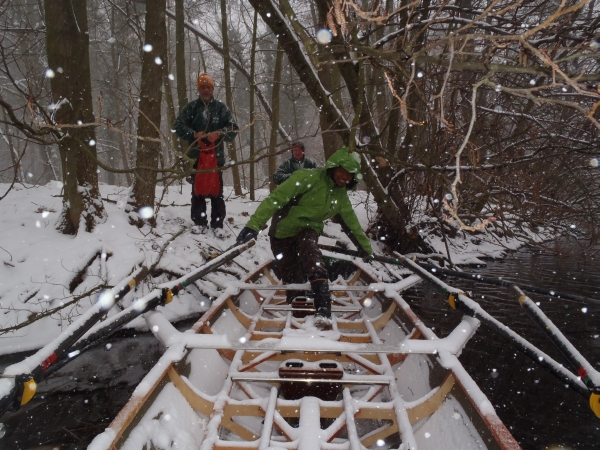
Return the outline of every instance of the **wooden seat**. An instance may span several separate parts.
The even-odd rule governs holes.
[[[306,316],[314,314],[316,311],[312,300],[305,297],[297,297],[292,301],[291,305],[267,305],[263,307],[263,311],[278,312],[287,312],[291,311],[294,318],[305,318]],[[347,307],[339,307],[333,306],[331,310],[334,313],[355,313],[360,312],[362,308],[353,306]]]

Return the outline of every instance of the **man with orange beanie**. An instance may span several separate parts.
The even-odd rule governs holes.
[[[213,97],[215,84],[212,78],[206,73],[201,73],[198,77],[198,86],[199,98],[187,104],[181,111],[174,124],[175,134],[188,143],[187,157],[197,160],[193,168],[207,172],[198,173],[193,176],[191,207],[191,218],[195,225],[192,229],[192,233],[206,233],[208,229],[208,217],[206,211],[206,198],[211,199],[211,215],[210,226],[217,237],[224,238],[223,222],[226,214],[225,202],[223,196],[223,184],[222,171],[209,171],[224,166],[226,161],[224,147],[224,142],[232,141],[237,134],[238,126],[229,108],[222,102]]]

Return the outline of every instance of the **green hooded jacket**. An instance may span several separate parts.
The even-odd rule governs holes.
[[[269,234],[279,238],[285,238],[294,236],[303,229],[311,227],[320,234],[324,227],[323,222],[332,217],[339,214],[365,252],[372,256],[373,252],[370,244],[361,227],[348,196],[348,187],[338,187],[328,173],[328,169],[341,166],[349,172],[354,174],[356,180],[361,178],[360,169],[360,157],[357,153],[349,154],[346,147],[337,150],[328,160],[324,169],[302,169],[295,172],[263,201],[252,216],[246,226],[258,232],[270,218],[274,216]],[[278,211],[282,212],[276,215]]]

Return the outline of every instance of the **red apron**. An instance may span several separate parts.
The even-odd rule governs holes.
[[[220,192],[220,182],[218,170],[213,172],[209,172],[196,174],[194,184],[194,194],[198,196],[218,196]],[[215,144],[202,139],[198,141],[200,153],[197,168],[197,170],[202,170],[213,169],[218,167],[215,148]]]

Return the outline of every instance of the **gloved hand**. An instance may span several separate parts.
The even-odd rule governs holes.
[[[246,227],[244,227],[241,231],[237,237],[236,242],[237,244],[241,244],[246,242],[252,239],[256,239],[258,235],[258,232],[250,228]]]

